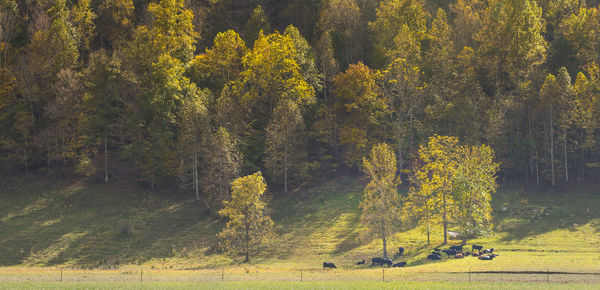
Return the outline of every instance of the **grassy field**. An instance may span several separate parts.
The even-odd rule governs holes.
[[[381,270],[355,266],[357,261],[381,255],[381,242],[364,236],[361,230],[358,205],[364,183],[363,179],[344,177],[292,193],[290,197],[272,199],[272,215],[278,236],[247,264],[218,253],[216,237],[224,223],[212,215],[202,204],[178,193],[149,191],[130,184],[96,184],[80,180],[60,180],[42,176],[37,178],[7,180],[0,189],[0,281],[56,281],[58,267],[66,267],[65,280],[85,283],[94,277],[99,281],[138,281],[140,268],[144,269],[147,281],[220,281],[220,269],[224,267],[229,281],[296,281],[302,268],[305,281],[380,281]],[[425,259],[430,248],[441,246],[442,232],[436,228],[432,234],[432,244],[427,246],[424,230],[406,225],[388,242],[391,249],[401,246],[406,247],[406,256],[399,260],[408,261],[408,268],[386,270],[390,281],[433,281],[437,280],[465,282],[465,272],[492,271],[546,271],[600,273],[600,190],[593,186],[576,189],[562,189],[530,191],[519,187],[502,186],[493,201],[496,234],[468,242],[496,248],[500,256],[492,261],[481,261],[474,258],[429,261]],[[475,274],[474,281],[546,281],[546,275],[530,275],[523,279],[517,275]],[[550,277],[556,282],[600,282],[597,275],[579,275],[563,277],[555,273]],[[334,262],[341,270],[325,271],[320,269],[323,261]],[[450,244],[460,244],[458,240],[451,240]]]
[[[485,282],[475,282],[471,283],[459,282],[344,282],[223,282],[202,283],[182,282],[141,283],[127,282],[108,282],[104,283],[86,282],[66,283],[48,282],[44,283],[28,282],[23,283],[7,283],[0,285],[0,289],[30,289],[34,288],[41,289],[132,289],[248,289],[408,289],[521,289],[597,289],[594,285],[582,283],[571,284],[547,283],[507,282],[503,283]]]

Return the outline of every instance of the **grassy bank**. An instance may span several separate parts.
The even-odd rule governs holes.
[[[271,204],[278,238],[265,246],[247,265],[219,253],[215,236],[223,226],[223,222],[211,215],[202,204],[178,193],[152,191],[129,184],[98,184],[80,180],[53,180],[46,176],[34,179],[13,179],[5,182],[0,191],[0,266],[13,267],[61,266],[80,268],[134,270],[141,266],[149,270],[170,269],[214,269],[225,267],[235,272],[308,269],[319,269],[323,261],[333,261],[340,269],[363,269],[355,265],[357,261],[380,255],[381,241],[362,235],[358,205],[365,180],[344,177],[300,190],[287,197],[275,197]],[[401,246],[406,248],[405,260],[409,265],[405,272],[454,272],[507,270],[530,271],[600,272],[600,193],[596,187],[531,191],[503,186],[493,199],[495,235],[468,242],[496,248],[500,256],[492,261],[481,261],[474,258],[441,260],[433,262],[425,259],[428,249],[441,245],[441,229],[434,229],[432,243],[428,247],[423,229],[406,225],[388,242],[391,249]]]

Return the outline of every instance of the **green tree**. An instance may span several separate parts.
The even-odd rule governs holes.
[[[302,36],[297,28],[291,25],[285,29],[284,34],[292,39],[296,50],[295,60],[299,67],[300,72],[306,82],[317,92],[321,91],[322,85],[322,80],[323,76],[319,72],[317,68],[314,55],[313,50],[309,43]]]
[[[88,145],[98,146],[103,144],[104,166],[104,181],[106,184],[109,180],[109,142],[114,138],[118,136],[120,129],[126,121],[126,95],[129,91],[128,87],[132,85],[132,81],[122,69],[120,60],[116,53],[109,57],[103,49],[90,54],[88,66],[84,72],[84,84],[86,91],[83,100],[86,116],[82,125]]]
[[[288,180],[292,177],[296,177],[302,174],[302,169],[305,162],[304,157],[305,153],[303,136],[305,135],[304,128],[304,121],[299,107],[291,100],[282,100],[277,106],[274,111],[273,116],[266,129],[266,156],[265,165],[271,176],[275,177],[280,180],[283,179],[284,190],[284,194],[288,194]]]
[[[243,69],[243,65],[242,61],[248,50],[245,43],[239,35],[234,30],[228,30],[218,34],[215,38],[212,48],[207,48],[204,54],[197,55],[190,64],[191,79],[200,85],[205,86],[216,92],[220,92],[226,84],[237,79]]]
[[[240,175],[243,157],[239,149],[239,141],[223,127],[219,127],[216,132],[212,133],[205,140],[204,164],[202,174],[202,188],[206,198],[207,204],[212,208],[218,208],[226,199],[229,192],[231,182]]]
[[[382,137],[381,127],[379,126],[379,122],[387,108],[386,102],[379,94],[379,89],[375,81],[375,73],[368,67],[361,63],[349,67],[347,71],[338,74],[334,80],[334,84],[335,104],[334,103],[336,122],[339,124],[337,133],[340,144],[342,148],[343,161],[350,166],[358,166],[363,157],[367,155],[368,149]]]
[[[179,133],[180,158],[181,162],[180,169],[180,178],[181,182],[180,186],[185,187],[190,175],[193,180],[193,187],[195,192],[196,200],[200,199],[199,189],[200,190],[199,170],[201,167],[199,164],[202,151],[201,147],[203,142],[206,137],[207,125],[207,121],[206,100],[210,94],[209,90],[198,91],[198,96],[191,96],[184,99],[179,114],[181,119],[179,123]]]
[[[420,42],[424,38],[427,28],[427,22],[428,14],[424,8],[424,2],[421,0],[386,0],[380,2],[377,12],[377,16],[375,21],[369,24],[371,30],[375,36],[376,41],[375,46],[376,51],[375,61],[378,66],[382,67],[398,57],[407,57],[398,55],[398,53],[404,53],[408,43],[408,47],[414,47],[410,50],[415,51],[415,47],[420,47]]]
[[[398,170],[403,170],[405,161],[411,157],[405,155],[421,137],[423,126],[422,122],[425,103],[424,84],[422,81],[423,74],[419,67],[412,65],[405,59],[398,58],[394,61],[383,71],[378,75],[381,89],[384,99],[387,103],[389,108],[389,124],[390,129],[389,134],[392,140],[397,144],[398,162]]]
[[[387,245],[388,237],[394,233],[394,226],[400,221],[400,195],[398,194],[397,187],[401,182],[397,175],[396,162],[395,155],[390,145],[383,143],[373,145],[369,158],[363,158],[363,165],[365,174],[369,177],[370,181],[365,188],[360,206],[362,211],[361,220],[365,224],[382,238],[383,248],[383,257],[387,259]]]
[[[484,20],[482,28],[476,38],[480,45],[478,49],[481,56],[484,67],[489,70],[489,80],[495,90],[494,95],[501,96],[503,89],[512,86],[527,76],[535,66],[542,64],[545,58],[547,44],[543,37],[544,25],[541,9],[534,0],[495,0],[490,1],[482,18]]]
[[[224,208],[219,211],[220,215],[228,219],[225,229],[218,235],[222,242],[223,247],[231,252],[244,254],[245,258],[244,262],[249,262],[250,253],[272,232],[273,222],[268,215],[268,210],[267,203],[264,196],[267,186],[260,172],[250,175],[238,178],[232,182],[231,199],[223,202]]]
[[[433,223],[440,221],[443,225],[444,237],[444,244],[447,244],[447,236],[448,226],[455,215],[454,199],[452,197],[452,192],[453,186],[452,182],[458,163],[456,157],[456,153],[458,149],[458,141],[456,137],[451,137],[434,135],[430,137],[428,143],[419,149],[419,158],[422,164],[415,173],[415,181],[418,187],[419,193],[413,196],[424,198],[424,202],[420,201],[414,202],[415,204],[428,207],[424,210],[427,219],[431,217]],[[435,205],[436,209],[433,210],[429,207]]]
[[[485,145],[479,146],[461,146],[457,153],[458,165],[454,174],[452,182],[452,195],[456,209],[456,224],[459,230],[459,234],[463,237],[463,244],[466,244],[467,238],[471,238],[490,233],[493,226],[491,213],[492,213],[491,203],[492,195],[495,191],[497,186],[496,181],[496,175],[500,164],[494,161],[495,156],[493,149]]]
[[[77,5],[75,5],[71,11],[71,17],[74,27],[75,35],[79,49],[79,53],[83,62],[85,54],[90,50],[90,43],[96,34],[96,28],[94,22],[97,16],[92,10],[90,6],[90,0],[78,0]]]
[[[96,20],[99,39],[102,47],[111,47],[116,44],[121,39],[126,40],[132,34],[133,20],[135,7],[133,0],[104,0],[99,4],[97,11],[98,16]]]
[[[221,108],[229,108],[227,115],[220,119],[225,120],[233,117],[241,119],[235,123],[243,122],[243,126],[233,123],[229,130],[243,138],[242,142],[246,145],[244,153],[249,168],[260,168],[263,158],[265,139],[265,130],[272,117],[273,110],[277,107],[278,103],[284,100],[291,100],[303,109],[310,105],[315,103],[315,91],[311,85],[305,81],[299,65],[296,61],[297,53],[294,42],[291,37],[276,32],[267,36],[260,34],[251,51],[247,53],[243,60],[244,69],[241,74],[239,79],[225,87],[219,101]],[[236,132],[232,127],[237,127],[243,131]]]
[[[248,21],[245,26],[246,31],[245,35],[245,39],[248,44],[252,43],[257,40],[261,31],[265,34],[269,34],[271,29],[269,21],[267,16],[261,5],[258,5],[253,11]]]
[[[364,59],[365,42],[366,40],[365,30],[366,24],[364,20],[363,14],[357,0],[332,0],[328,1],[324,1],[324,8],[322,9],[318,25],[317,25],[322,37],[330,37],[331,43],[335,58],[341,69],[346,69],[350,64],[355,63]]]

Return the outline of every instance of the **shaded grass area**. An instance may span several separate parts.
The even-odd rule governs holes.
[[[0,189],[0,266],[66,266],[104,269],[140,265],[148,269],[198,269],[224,267],[240,272],[305,269],[315,270],[321,267],[323,261],[333,262],[341,269],[364,269],[369,265],[371,257],[381,256],[381,240],[365,234],[361,225],[359,203],[366,180],[347,176],[295,191],[287,197],[276,196],[271,203],[277,238],[263,246],[247,265],[218,253],[216,236],[225,223],[211,215],[201,202],[194,202],[191,195],[186,197],[170,192],[156,192],[130,185],[108,185],[89,183],[80,180],[10,179]],[[474,258],[429,261],[424,259],[431,248],[441,246],[443,235],[440,227],[433,227],[431,245],[426,245],[426,236],[423,228],[404,225],[388,242],[392,256],[399,246],[406,247],[406,254],[395,261],[408,261],[408,272],[517,271],[535,271],[600,272],[600,191],[594,186],[580,189],[542,190],[533,191],[504,186],[493,198],[495,234],[468,242],[496,248],[500,256],[493,261],[481,261]],[[356,261],[367,260],[367,266],[357,266]],[[451,240],[449,244],[460,244],[460,240]]]
[[[36,182],[29,180],[14,180],[0,191],[0,264],[5,266],[22,264],[39,266],[68,265],[91,267],[106,267],[127,264],[140,264],[152,259],[164,260],[177,257],[190,258],[194,254],[203,254],[210,251],[216,233],[221,226],[221,222],[209,217],[206,211],[200,204],[185,200],[181,201],[164,194],[160,194],[131,186],[87,184],[83,181],[59,182],[43,179]]]

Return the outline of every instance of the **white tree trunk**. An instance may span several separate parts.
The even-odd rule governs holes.
[[[382,233],[383,251],[383,258],[387,258],[387,240],[386,238],[385,223],[383,218],[381,222],[382,226]]]
[[[565,175],[565,182],[569,182],[568,170],[568,166],[567,147],[567,138],[566,127],[563,127],[564,148],[564,157]]]
[[[552,177],[551,184],[553,186],[555,186],[555,177],[554,158],[554,147],[553,128],[553,106],[551,103],[550,108],[550,148],[551,168],[551,173]]]
[[[287,145],[284,145],[284,192],[287,196],[288,190],[288,150]]]
[[[195,190],[196,200],[199,200],[199,191],[198,172],[198,154],[196,148],[194,151],[194,166],[193,170],[194,178],[194,182]]]
[[[108,183],[109,178],[108,175],[108,156],[107,141],[107,137],[105,134],[104,141],[104,163],[105,167],[104,181],[106,183]]]

